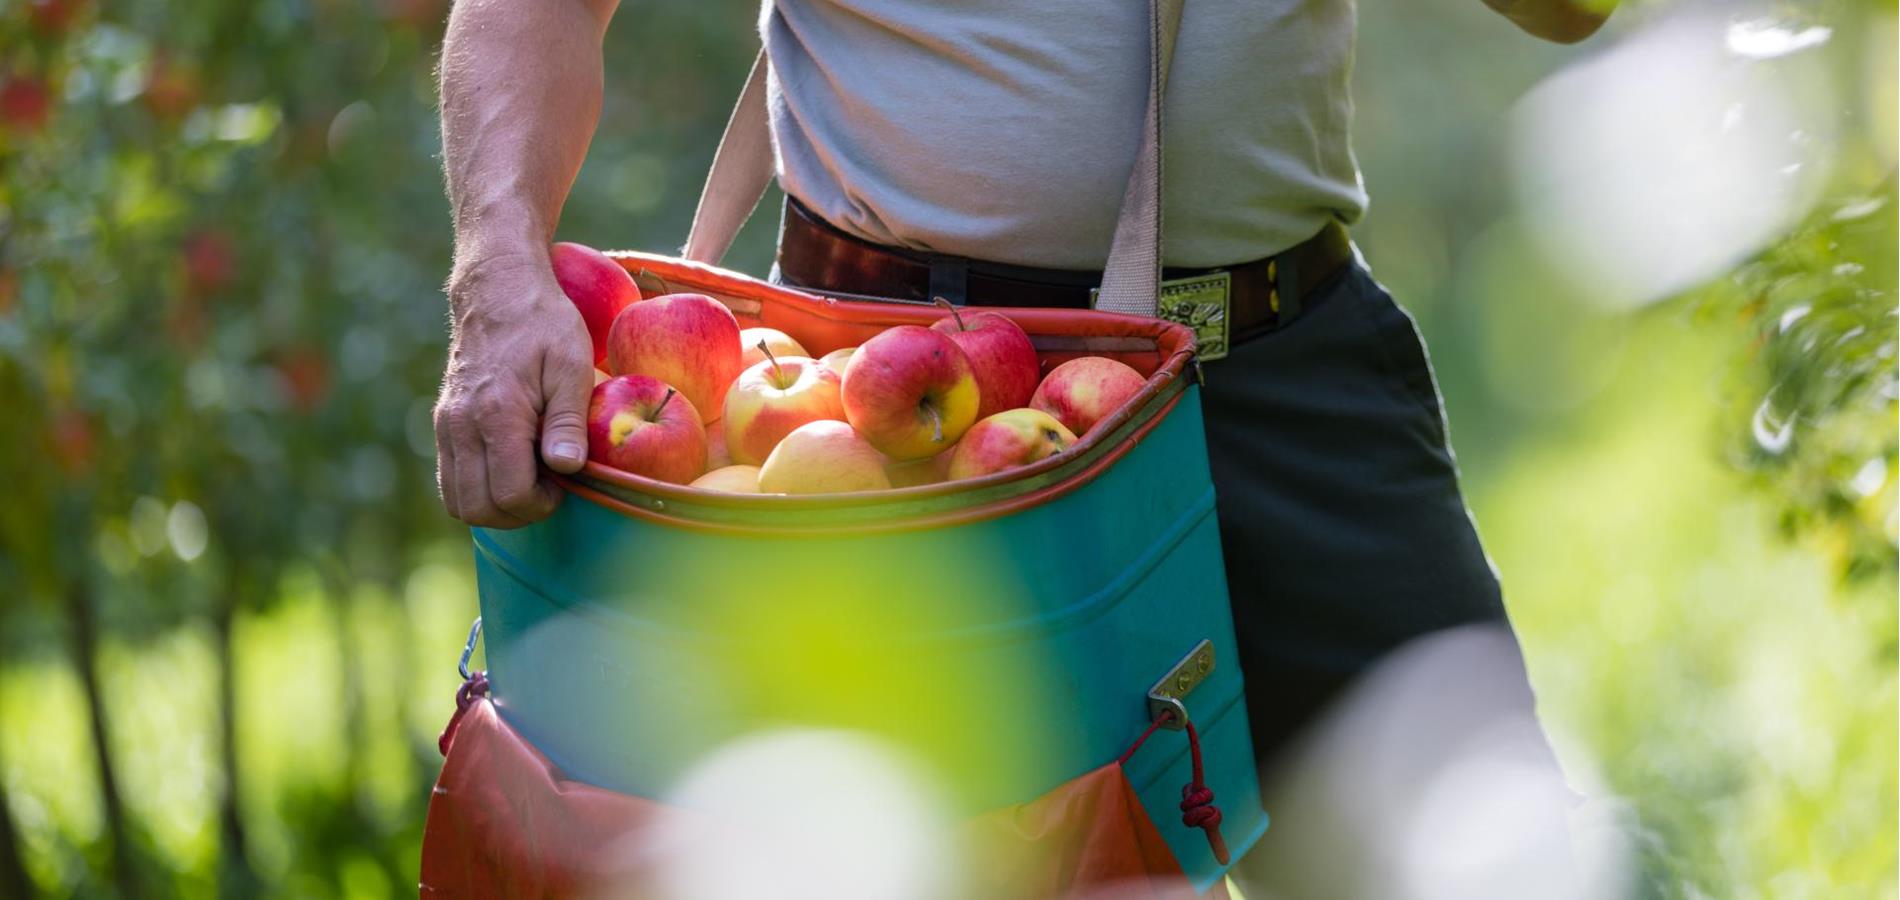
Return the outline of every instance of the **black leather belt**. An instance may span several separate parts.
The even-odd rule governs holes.
[[[1100,285],[1101,272],[1021,267],[878,245],[847,235],[788,197],[783,216],[777,258],[779,277],[786,284],[831,293],[920,302],[942,297],[954,303],[983,306],[1090,308],[1092,290]],[[1318,286],[1338,272],[1353,256],[1346,228],[1333,220],[1311,238],[1277,255],[1231,266],[1206,269],[1166,268],[1165,280],[1228,272],[1232,338],[1235,343],[1291,320]]]

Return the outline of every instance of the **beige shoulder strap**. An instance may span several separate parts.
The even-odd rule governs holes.
[[[1184,0],[1149,0],[1149,88],[1140,142],[1124,195],[1097,303],[1099,309],[1148,316],[1155,316],[1161,281],[1162,217],[1162,103]],[[701,194],[683,255],[692,260],[716,265],[741,227],[754,211],[774,176],[775,162],[767,114],[767,60],[761,50],[730,117]]]

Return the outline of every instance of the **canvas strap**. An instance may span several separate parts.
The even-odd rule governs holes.
[[[1162,220],[1162,109],[1167,77],[1185,0],[1149,0],[1149,64],[1148,91],[1140,139],[1125,191],[1096,304],[1099,309],[1153,317],[1156,313],[1161,281]],[[683,256],[697,262],[717,264],[764,195],[776,172],[767,112],[768,66],[765,53],[761,50],[733,110],[711,166],[697,206]]]

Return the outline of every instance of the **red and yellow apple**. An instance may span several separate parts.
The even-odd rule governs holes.
[[[754,494],[759,493],[759,467],[747,465],[730,465],[709,471],[692,482],[689,486],[695,488],[732,493],[743,493]]]
[[[801,426],[790,433],[775,447],[759,471],[759,490],[764,493],[815,494],[888,489],[891,485],[885,470],[885,458],[847,423],[831,420],[819,420]]]
[[[793,357],[807,357],[811,355],[801,344],[780,330],[766,327],[744,328],[740,334],[742,353],[742,368],[748,368],[766,359],[768,355],[784,358]]]
[[[678,484],[688,483],[705,471],[705,430],[690,399],[654,377],[624,374],[595,386],[589,406],[589,457],[595,461],[634,474]]]
[[[933,324],[931,329],[945,334],[963,350],[974,372],[980,396],[977,418],[982,419],[1003,411],[1027,405],[1040,380],[1040,363],[1034,347],[1026,332],[1012,320],[997,312],[978,312],[966,314],[947,302],[939,300],[949,315]]]
[[[850,346],[831,351],[819,358],[819,362],[829,367],[842,376],[847,367],[849,361],[858,348],[854,346]]]
[[[729,466],[733,464],[727,447],[725,431],[722,425],[717,424],[707,427],[707,449],[706,472]]]
[[[1075,434],[1084,435],[1099,421],[1112,413],[1141,390],[1146,380],[1139,372],[1124,363],[1103,357],[1083,357],[1061,363],[1043,379],[1028,404],[1032,408],[1048,413]]]
[[[606,361],[608,333],[613,321],[622,310],[641,299],[639,290],[628,272],[600,251],[580,244],[562,242],[551,245],[549,256],[554,275],[563,292],[579,311],[593,344],[595,365],[600,365]]]
[[[720,416],[724,395],[741,370],[738,323],[730,311],[716,300],[701,294],[679,293],[659,296],[628,306],[615,318],[608,334],[608,371],[616,375],[647,375],[677,388],[708,423]]]
[[[723,426],[727,450],[733,463],[756,465],[762,463],[779,441],[798,427],[818,419],[844,420],[838,374],[807,356],[781,357],[767,350],[764,359],[743,371],[724,397]]]
[[[1052,416],[1038,409],[1018,408],[993,415],[974,424],[951,452],[946,475],[951,480],[973,478],[1027,465],[1064,451],[1076,441],[1076,436]]]
[[[886,473],[893,487],[900,488],[939,483],[945,480],[947,460],[952,451],[946,451],[932,457],[902,462],[891,462],[886,465]]]
[[[975,420],[981,397],[969,359],[949,336],[917,325],[902,325],[885,330],[864,343],[851,357],[842,382],[841,396],[846,419],[871,445],[898,462],[932,456],[954,444]]]

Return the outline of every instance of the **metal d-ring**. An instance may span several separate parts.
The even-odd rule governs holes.
[[[465,645],[461,653],[458,664],[458,671],[464,681],[469,681],[474,677],[469,668],[482,628],[482,618],[477,616],[470,627]]]

